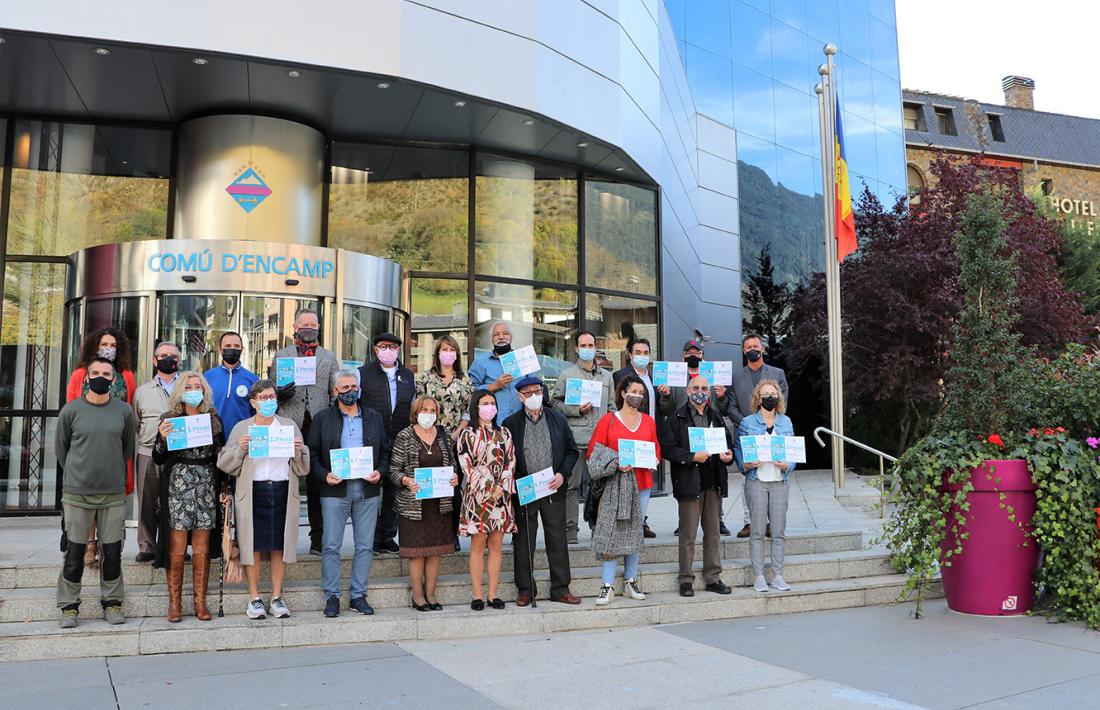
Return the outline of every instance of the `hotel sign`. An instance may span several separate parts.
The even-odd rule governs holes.
[[[1069,219],[1071,228],[1076,228],[1080,225],[1086,229],[1088,235],[1092,236],[1096,228],[1093,220],[1088,218],[1095,218],[1099,216],[1095,207],[1095,203],[1091,200],[1064,198],[1052,195],[1048,198],[1051,206],[1057,213]]]

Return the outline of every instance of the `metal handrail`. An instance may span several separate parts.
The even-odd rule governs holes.
[[[821,439],[820,434],[824,433],[860,448],[879,457],[880,471],[880,508],[882,520],[886,518],[885,468],[884,461],[888,460],[892,463],[896,463],[898,459],[874,448],[824,427],[817,427],[813,433],[814,438],[821,447],[825,447],[825,442]]]

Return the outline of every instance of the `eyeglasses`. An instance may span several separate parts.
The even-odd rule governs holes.
[[[268,401],[272,401],[277,400],[277,395],[272,394],[270,395],[262,395],[255,397],[256,401],[263,402]]]
[[[358,392],[360,387],[352,385],[345,388],[337,388],[337,393]]]
[[[384,343],[377,346],[380,350],[384,350],[397,351],[400,347],[394,344]]]

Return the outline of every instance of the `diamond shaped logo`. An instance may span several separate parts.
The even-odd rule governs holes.
[[[249,167],[227,186],[226,191],[246,213],[249,213],[269,196],[273,193],[253,167]]]

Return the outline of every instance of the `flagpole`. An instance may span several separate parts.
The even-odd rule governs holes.
[[[833,58],[837,50],[835,45],[828,44],[822,49],[828,62],[818,68],[823,79],[819,95],[819,122],[824,124],[821,132],[823,167],[823,200],[825,204],[825,224],[826,282],[831,429],[838,434],[844,435],[842,348],[842,324],[841,317],[839,264],[835,206],[836,194],[836,172],[835,137],[837,97]],[[843,487],[845,472],[843,441],[835,438],[831,447],[834,484],[834,493]]]

